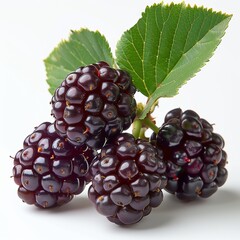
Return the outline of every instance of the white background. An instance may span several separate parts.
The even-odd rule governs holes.
[[[9,156],[13,156],[22,146],[22,142],[26,135],[33,131],[33,127],[44,121],[52,121],[49,104],[51,97],[48,91],[43,60],[61,40],[67,38],[71,29],[75,30],[86,27],[92,30],[98,30],[105,35],[114,51],[116,44],[122,33],[136,23],[145,7],[153,4],[155,0],[111,1],[71,0],[40,1],[14,0],[0,1],[0,143],[0,239],[33,239],[37,240],[54,238],[59,240],[72,239],[112,239],[186,239],[223,239],[228,235],[236,236],[239,232],[240,222],[240,140],[239,108],[240,54],[240,1],[234,0],[190,0],[185,2],[214,8],[212,9],[234,14],[223,40],[208,64],[194,78],[181,88],[179,95],[173,98],[160,100],[156,121],[160,125],[166,112],[173,108],[178,107],[195,110],[204,118],[215,124],[215,131],[219,133],[225,138],[226,144],[225,149],[228,154],[228,163],[229,177],[227,182],[218,192],[208,199],[185,204],[166,193],[163,204],[137,224],[129,227],[120,227],[107,221],[104,217],[97,213],[87,198],[86,191],[66,206],[56,209],[43,211],[23,203],[17,196],[17,187],[11,178],[12,162]],[[140,101],[139,94],[136,99]]]

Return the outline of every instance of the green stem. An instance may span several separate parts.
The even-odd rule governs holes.
[[[141,129],[139,137],[141,139],[146,139],[145,133],[146,129],[142,128]]]
[[[156,133],[158,133],[159,129],[151,120],[151,118],[150,120],[147,116],[145,119],[144,117],[143,123],[150,128]]]
[[[142,139],[146,139],[145,133],[148,128],[149,128],[155,132],[156,133],[158,133],[159,129],[155,124],[151,116],[151,112],[150,112],[146,115],[144,119],[139,119],[139,116],[141,116],[144,109],[144,105],[141,103],[140,102],[137,106],[137,116],[134,121],[132,125],[132,132],[133,136],[137,139],[139,138]],[[157,104],[157,103],[153,106],[152,111],[153,111]]]
[[[133,135],[136,139],[140,137],[140,133],[142,128],[142,121],[138,119],[136,119],[133,123],[132,133]]]

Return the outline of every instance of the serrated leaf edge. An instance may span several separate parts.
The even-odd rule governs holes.
[[[231,19],[232,15],[225,15],[229,17],[226,18],[218,24],[216,25],[211,29],[210,28],[208,32],[201,40],[196,43],[197,44],[199,44],[206,36],[209,32],[215,30],[213,29],[217,28],[225,22],[226,22],[225,27],[224,31],[223,29],[223,33],[219,38],[219,40],[215,47],[209,55],[209,56],[198,69],[195,73],[185,80],[176,90],[177,90],[175,94],[171,95],[168,95],[168,97],[172,97],[178,94],[179,89],[184,85],[200,71],[201,71],[202,67],[204,67],[210,58],[213,56],[216,49],[222,40],[222,38],[225,34],[226,33],[225,31],[227,27],[229,22]],[[148,100],[143,111],[142,112],[139,117],[139,119],[144,119],[150,110],[153,104],[161,97],[167,97],[165,96],[160,94],[156,94],[157,91],[162,88],[162,85],[159,85],[156,89],[148,98]],[[170,77],[170,76],[174,70],[175,71],[176,70],[175,66],[176,67],[182,59],[182,57],[188,53],[193,47],[186,52],[185,52],[172,69],[163,81]]]

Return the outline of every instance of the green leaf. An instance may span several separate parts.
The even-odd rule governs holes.
[[[78,31],[72,31],[70,35],[68,40],[63,40],[50,54],[44,61],[47,75],[47,82],[49,85],[49,90],[52,95],[55,90],[61,83],[69,73],[75,70],[80,66],[83,66],[100,61],[106,61],[111,67],[114,62],[110,48],[106,38],[97,31],[91,31],[87,29],[82,29]]]
[[[180,87],[196,74],[205,64],[210,59],[224,34],[230,20],[232,16],[219,12],[215,12],[211,9],[206,9],[201,7],[186,5],[184,3],[165,5],[162,3],[147,8],[137,23],[130,29],[123,34],[117,45],[116,54],[118,66],[126,70],[131,74],[134,84],[141,93],[148,97],[148,101],[139,119],[144,119],[153,104],[161,97],[171,97],[177,94]]]

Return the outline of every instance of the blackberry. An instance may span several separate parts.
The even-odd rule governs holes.
[[[107,63],[103,62],[89,65],[84,67],[80,67],[75,71],[69,74],[62,83],[56,90],[51,102],[52,106],[52,114],[55,118],[55,126],[59,135],[66,137],[73,145],[80,146],[85,144],[94,149],[100,149],[104,144],[106,139],[114,136],[129,128],[136,114],[136,102],[133,97],[136,89],[132,83],[130,75],[125,71],[111,68]]]
[[[18,186],[18,196],[25,202],[29,204],[34,204],[39,207],[46,208],[63,205],[71,200],[75,195],[79,194],[84,190],[85,186],[90,180],[88,172],[90,164],[96,155],[96,151],[84,146],[79,147],[73,146],[65,139],[58,136],[53,123],[45,122],[40,125],[24,140],[23,149],[17,152],[14,158],[13,179]]]
[[[94,177],[88,193],[90,199],[93,203],[99,213],[107,217],[109,221],[113,222],[120,225],[134,224],[150,213],[152,208],[160,205],[163,199],[162,188],[164,188],[166,184],[166,176],[164,175],[166,168],[166,166],[162,160],[162,152],[156,148],[150,143],[144,140],[135,140],[131,134],[126,133],[122,133],[108,141],[91,165],[90,171]]]
[[[214,133],[212,125],[207,121],[199,116],[196,112],[189,110],[183,112],[180,108],[172,110],[166,114],[164,123],[157,134],[152,134],[151,138],[151,142],[162,149],[167,168],[166,173],[168,178],[168,182],[165,188],[168,192],[176,195],[180,199],[188,201],[196,199],[197,197],[208,198],[217,191],[219,187],[223,185],[227,179],[228,173],[225,167],[227,160],[227,153],[223,150],[224,146],[224,141],[220,134]]]

